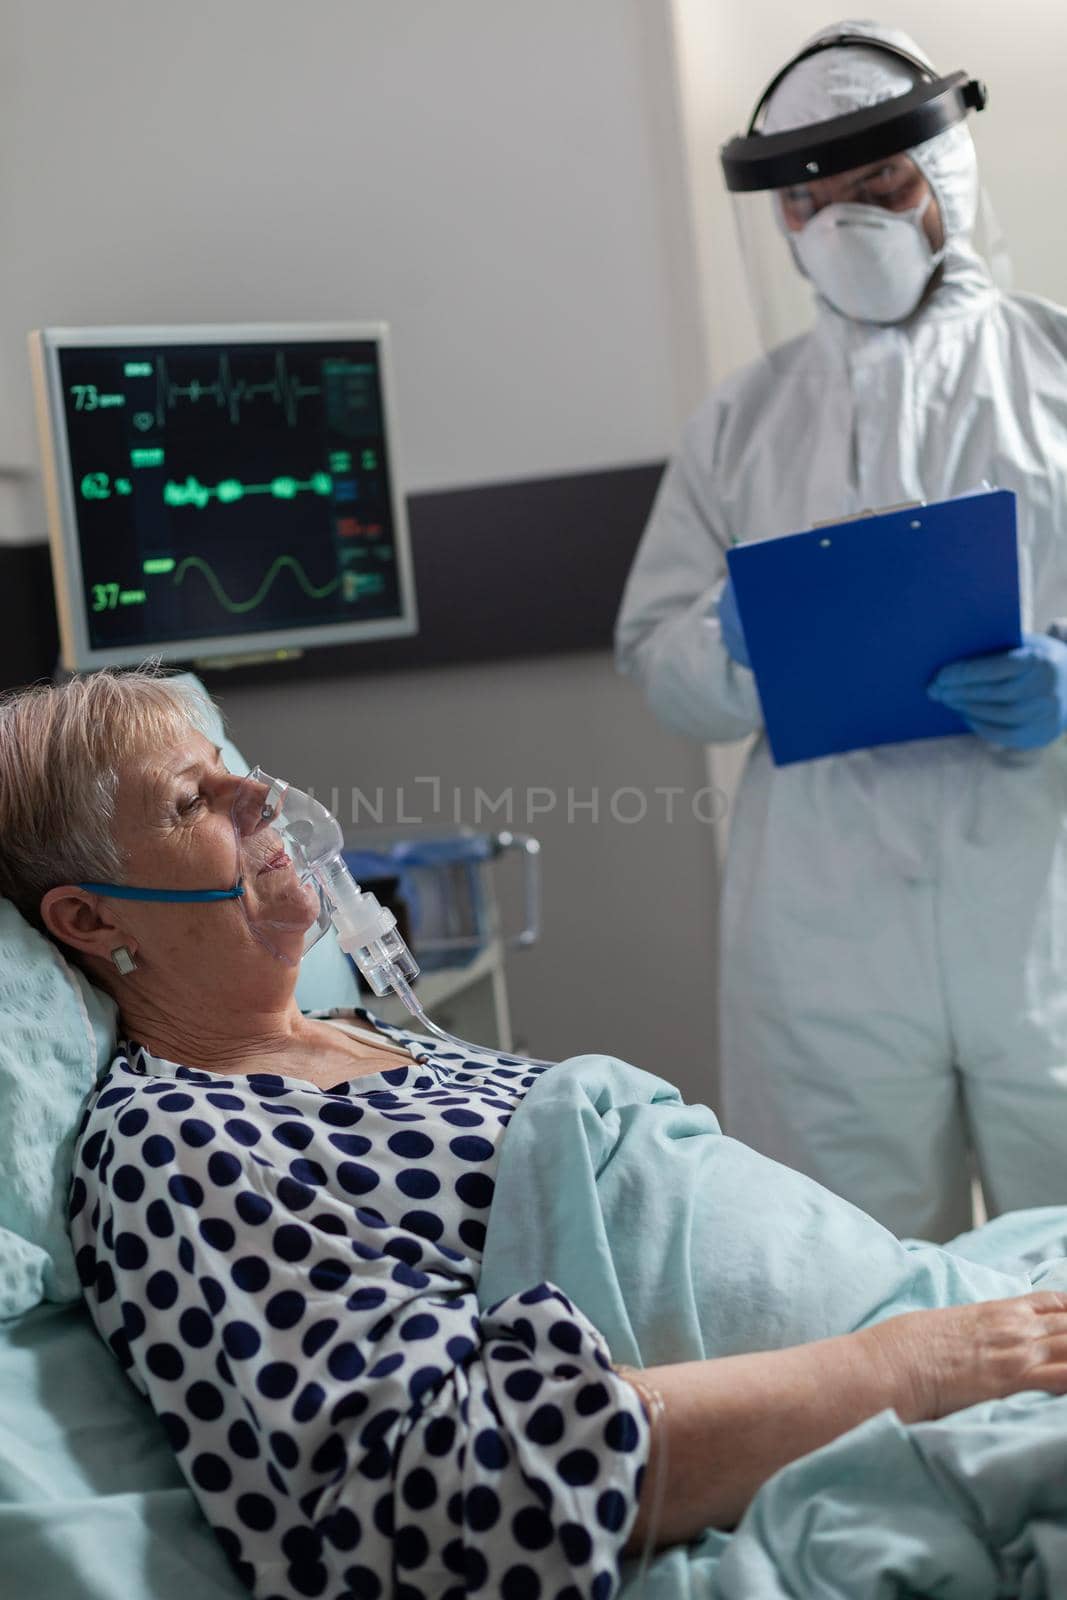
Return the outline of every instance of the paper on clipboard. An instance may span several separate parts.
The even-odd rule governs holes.
[[[930,700],[925,690],[940,668],[955,660],[1016,648],[1022,641],[1014,493],[994,490],[857,518],[730,549],[728,563],[776,766],[883,744],[966,733],[969,728],[957,714]]]

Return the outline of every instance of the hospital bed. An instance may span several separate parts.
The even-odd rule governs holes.
[[[81,1104],[114,1052],[114,1004],[90,986],[7,902],[0,901],[0,1600],[40,1594],[51,1600],[155,1600],[232,1600],[244,1592],[180,1473],[162,1425],[134,1390],[89,1321],[64,1225],[70,1165]],[[695,1544],[663,1553],[640,1584],[626,1571],[620,1600],[702,1600],[710,1594],[796,1596],[796,1564],[805,1546],[849,1563],[866,1535],[867,1576],[880,1585],[893,1515],[897,1555],[936,1560],[941,1588],[825,1587],[827,1596],[935,1592],[949,1600],[1023,1592],[1034,1600],[1057,1600],[1067,1589],[1055,1586],[1067,1569],[1067,1433],[1054,1407],[1034,1408],[1032,1396],[1008,1405],[992,1434],[982,1407],[961,1415],[955,1433],[936,1433],[938,1495],[912,1440],[888,1411],[778,1474],[761,1492],[737,1537],[709,1531]],[[511,1196],[517,1227],[508,1235],[505,1204],[494,1251],[487,1247],[481,1290],[495,1298],[506,1291],[501,1268],[525,1283],[564,1279],[568,1250],[591,1229],[568,1190],[562,1248],[541,1261],[551,1230],[525,1226],[531,1212],[547,1218],[560,1197],[560,1154],[553,1141],[536,1138],[536,1121],[526,1129],[547,1166],[516,1156],[524,1187]],[[954,1249],[980,1265],[1050,1262],[1057,1288],[1067,1281],[1064,1212],[1054,1209],[1005,1217]],[[305,1009],[358,1003],[354,972],[328,934],[303,963],[296,997]],[[653,1218],[645,1214],[641,1232],[598,1252],[601,1269],[621,1272],[671,1253],[655,1247]],[[612,1319],[579,1249],[574,1273],[587,1286],[616,1359],[634,1359]],[[1011,1565],[1021,1588],[967,1587],[975,1561],[994,1575],[991,1557]],[[611,1092],[627,1090],[619,1071],[641,1082],[654,1099],[677,1094],[668,1084],[622,1064],[609,1064]],[[686,1304],[681,1280],[666,1300],[661,1330],[674,1339]],[[706,1109],[678,1106],[664,1124],[687,1149],[685,1116],[714,1120]],[[610,1206],[594,1185],[586,1200],[608,1220],[625,1221],[626,1207]],[[942,1515],[922,1547],[915,1518],[931,1512],[938,1498]],[[593,1169],[562,1151],[567,1180]],[[985,1492],[988,1529],[968,1509]],[[720,1585],[719,1560],[734,1567],[732,1588]],[[244,765],[234,748],[224,744],[224,757],[234,770]],[[574,1073],[560,1076],[559,1089],[582,1090]],[[768,1227],[763,1249],[773,1264],[776,1234]],[[586,1071],[600,1071],[606,1058],[585,1057]],[[674,1239],[668,1204],[661,1235]],[[771,1264],[767,1281],[790,1282]],[[960,1541],[958,1560],[946,1539]],[[1012,1488],[1026,1479],[1026,1498]],[[580,1117],[566,1126],[588,1130]]]

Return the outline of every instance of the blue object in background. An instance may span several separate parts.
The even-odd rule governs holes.
[[[1015,649],[1021,642],[1015,499],[1011,491],[994,491],[857,519],[731,549],[726,556],[776,766],[882,744],[970,733],[958,713],[930,699],[927,688],[940,669],[961,659]]]
[[[372,891],[375,885],[390,881],[407,917],[406,937],[422,972],[467,966],[481,953],[493,935],[488,894],[483,875],[483,866],[499,853],[495,838],[480,833],[453,837],[399,840],[376,849],[350,849],[342,857],[356,881]]]

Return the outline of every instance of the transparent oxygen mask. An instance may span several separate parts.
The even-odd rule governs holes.
[[[278,959],[295,966],[329,928],[334,926],[341,949],[350,956],[376,998],[393,992],[425,1032],[465,1053],[481,1048],[443,1030],[427,1016],[412,986],[420,971],[397,928],[395,915],[355,881],[343,860],[343,834],[337,819],[317,799],[255,767],[238,786],[232,809],[239,882],[245,889],[240,902],[253,935]],[[536,1058],[509,1055],[506,1059],[543,1066],[552,1064]]]
[[[242,877],[247,887],[241,903],[254,936],[280,960],[296,965],[332,924],[342,949],[350,955],[375,996],[399,993],[417,977],[419,969],[397,929],[395,916],[355,882],[343,859],[343,834],[336,817],[316,799],[255,767],[239,785],[231,811]]]

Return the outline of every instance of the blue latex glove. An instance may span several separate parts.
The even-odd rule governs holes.
[[[1047,745],[1067,729],[1067,645],[1048,635],[1024,634],[1021,647],[1004,653],[958,661],[942,669],[927,688],[930,697],[961,715],[975,734],[995,745],[1018,750],[1034,749]]]
[[[718,614],[724,646],[733,660],[746,668],[752,668],[738,610],[732,580],[728,577],[718,602]]]

